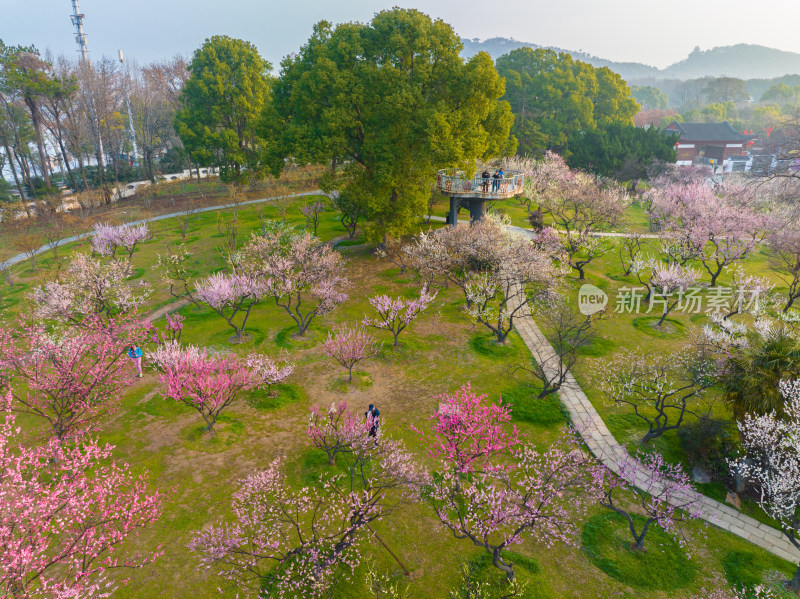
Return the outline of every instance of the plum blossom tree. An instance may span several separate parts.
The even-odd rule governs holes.
[[[315,237],[317,236],[317,231],[319,223],[320,215],[324,210],[325,207],[323,201],[316,201],[305,205],[300,209],[306,221],[306,228],[312,230]]]
[[[222,317],[235,332],[233,340],[241,340],[251,311],[268,293],[267,285],[258,278],[242,274],[231,274],[215,273],[198,284],[195,294],[196,299],[207,304]],[[236,324],[237,316],[241,314],[241,324]]]
[[[112,461],[112,446],[101,447],[95,440],[83,440],[75,446],[62,447],[55,438],[41,446],[29,447],[18,444],[19,429],[9,414],[0,426],[0,482],[3,516],[0,527],[0,588],[7,597],[42,597],[53,598],[109,596],[117,584],[107,576],[112,569],[142,567],[156,559],[162,553],[159,549],[141,554],[118,555],[118,545],[161,516],[163,493],[149,493],[146,473],[134,475],[128,465]]]
[[[94,227],[94,231],[92,239],[92,249],[99,254],[116,260],[116,253],[119,248],[123,248],[127,253],[127,260],[130,265],[135,248],[138,244],[149,239],[150,233],[147,224],[113,226],[106,223],[97,223]]]
[[[400,505],[416,498],[418,486],[425,475],[398,441],[387,440],[378,445],[364,435],[363,442],[350,453],[351,463],[345,475],[323,475],[318,484],[297,490],[288,483],[280,460],[274,460],[266,470],[252,474],[244,479],[233,499],[233,522],[217,524],[195,536],[188,547],[199,554],[201,566],[218,568],[218,574],[240,587],[244,585],[259,593],[266,584],[271,596],[280,598],[321,597],[339,576],[351,573],[361,560],[359,546],[369,533],[389,550],[370,525]]]
[[[358,363],[379,353],[382,345],[376,341],[372,335],[362,328],[351,328],[346,326],[341,328],[334,334],[330,333],[323,343],[323,350],[327,356],[331,357],[348,371],[348,381],[352,381],[352,369]]]
[[[149,287],[143,282],[136,284],[125,281],[130,273],[127,264],[110,261],[106,262],[83,254],[76,254],[66,269],[61,282],[52,281],[34,290],[30,297],[34,304],[34,312],[37,317],[43,319],[56,318],[79,326],[87,316],[95,316],[107,320],[133,312],[146,300],[150,293]]]
[[[742,458],[730,461],[730,466],[741,476],[749,480],[755,485],[758,496],[757,501],[766,514],[778,522],[781,530],[794,547],[800,550],[800,539],[798,535],[800,528],[800,490],[800,379],[780,382],[780,392],[785,402],[783,416],[774,411],[760,415],[745,414],[738,424],[745,453]],[[787,586],[792,591],[800,591],[800,564]]]
[[[267,356],[262,354],[252,354],[247,357],[246,363],[250,370],[257,387],[266,387],[268,397],[272,397],[272,386],[281,383],[293,373],[296,367],[295,363],[286,361],[282,363]]]
[[[150,365],[156,370],[164,374],[168,368],[184,358],[190,359],[198,359],[203,350],[197,346],[191,345],[181,345],[178,341],[166,340],[148,352],[147,358]]]
[[[525,308],[532,299],[544,297],[553,292],[560,272],[553,264],[555,253],[549,241],[550,230],[545,230],[533,240],[507,231],[504,222],[498,219],[486,218],[470,226],[450,227],[440,230],[420,233],[407,248],[412,266],[426,284],[452,283],[462,289],[466,298],[465,312],[476,322],[484,325],[496,336],[499,343],[504,342],[513,327],[514,320]]]
[[[577,531],[576,518],[597,500],[597,466],[592,457],[581,450],[574,435],[566,434],[541,453],[530,446],[520,446],[513,456],[513,467],[465,477],[457,472],[457,462],[444,462],[444,471],[433,476],[431,484],[423,495],[436,514],[444,528],[451,531],[455,538],[468,540],[491,555],[494,566],[506,574],[508,581],[514,580],[514,564],[504,556],[504,551],[528,538],[549,546],[557,542],[573,544]]]
[[[585,279],[585,268],[594,260],[613,247],[594,233],[614,226],[622,216],[627,202],[627,196],[622,188],[608,182],[601,183],[588,174],[570,169],[559,155],[548,151],[540,167],[535,169],[530,178],[526,178],[526,185],[531,198],[535,198],[544,214],[550,216],[559,232],[569,266],[578,273],[580,280]]]
[[[702,353],[691,349],[685,349],[670,355],[647,356],[643,351],[625,351],[611,362],[600,367],[598,373],[602,388],[610,399],[619,404],[633,407],[635,416],[647,424],[648,430],[639,441],[644,446],[668,431],[678,429],[684,422],[686,415],[696,415],[695,404],[704,397],[705,393],[717,380],[718,365]]]
[[[626,520],[633,540],[632,546],[635,551],[645,551],[645,538],[651,526],[655,525],[668,533],[678,536],[678,540],[682,543],[683,539],[679,535],[678,523],[701,516],[700,509],[702,502],[702,496],[696,492],[690,478],[679,465],[667,463],[659,453],[647,453],[634,457],[623,450],[623,454],[617,457],[618,475],[606,469],[602,487],[602,495],[599,501],[601,505],[623,516]],[[634,498],[635,512],[628,505],[620,502],[619,494],[623,491],[628,491]],[[642,513],[644,517],[644,522],[638,531],[633,513]]]
[[[236,257],[238,270],[262,282],[279,307],[283,308],[298,325],[298,335],[304,335],[314,318],[330,312],[348,297],[342,290],[348,285],[343,275],[344,259],[331,247],[306,232],[298,234],[286,229],[271,229],[261,236],[254,235],[250,241]]]
[[[423,287],[418,298],[411,300],[400,297],[392,298],[385,294],[373,296],[369,300],[370,305],[377,311],[378,317],[371,319],[365,315],[362,325],[390,331],[394,338],[393,346],[399,346],[399,334],[427,308],[436,297],[437,293],[429,294],[427,287]]]
[[[775,227],[771,232],[768,238],[768,242],[771,249],[774,268],[782,278],[786,286],[786,294],[787,300],[782,310],[786,314],[794,304],[796,300],[800,299],[800,231],[796,221],[790,221],[779,227]]]
[[[192,254],[186,250],[184,245],[175,247],[166,246],[166,254],[163,255],[159,253],[155,268],[160,271],[162,282],[167,285],[171,296],[177,299],[188,298],[195,306],[201,307],[199,302],[190,288],[193,284],[189,266],[189,261]]]
[[[682,303],[687,292],[699,282],[701,275],[696,269],[676,263],[665,263],[652,258],[636,260],[633,263],[631,269],[647,289],[649,302],[648,312],[652,311],[656,304],[661,304],[661,318],[655,326],[660,328],[670,312]]]
[[[167,364],[165,373],[160,376],[160,380],[167,385],[166,395],[172,399],[192,408],[200,414],[207,425],[206,430],[213,434],[213,427],[222,411],[229,406],[245,391],[253,389],[257,384],[245,362],[236,356],[210,356],[203,351],[196,354],[185,353],[171,364]]]
[[[711,277],[711,286],[715,286],[724,268],[734,262],[746,259],[760,240],[767,222],[764,216],[758,213],[735,193],[726,194],[724,189],[716,191],[704,182],[668,182],[649,190],[648,195],[656,225],[664,236],[663,247],[670,261],[682,264],[697,258]]]
[[[43,326],[30,326],[19,330],[15,338],[10,330],[0,330],[0,368],[8,379],[14,401],[12,409],[18,412],[31,414],[45,420],[51,428],[52,435],[61,444],[88,430],[96,429],[100,421],[119,407],[119,391],[130,379],[130,363],[125,352],[130,344],[143,345],[151,336],[150,325],[136,321],[115,322],[110,331],[107,323],[94,319],[85,322],[83,327],[73,327],[58,333],[49,333]]]
[[[347,409],[347,402],[332,402],[326,411],[318,406],[311,406],[307,433],[315,447],[325,452],[328,457],[328,465],[333,465],[338,454],[349,452],[356,441],[368,435],[370,423],[359,419]]]
[[[512,426],[510,432],[505,429],[511,418],[511,408],[507,405],[489,403],[487,394],[476,395],[468,383],[454,393],[438,395],[439,406],[436,412],[428,418],[432,421],[431,431],[428,435],[413,427],[425,443],[430,456],[447,464],[457,474],[480,472],[492,472],[504,469],[508,460],[515,453],[520,442],[520,435],[516,427]]]
[[[179,314],[165,314],[165,325],[162,339],[165,341],[179,342],[184,325],[185,317]]]

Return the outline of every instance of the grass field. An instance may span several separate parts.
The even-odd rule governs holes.
[[[373,403],[380,407],[385,434],[403,440],[422,462],[431,465],[410,425],[427,428],[427,418],[438,406],[437,396],[469,382],[476,391],[513,404],[514,421],[529,442],[542,447],[557,436],[566,419],[557,399],[536,400],[537,386],[529,377],[509,374],[509,365],[529,361],[531,356],[515,332],[505,346],[496,346],[483,328],[473,327],[461,310],[463,299],[455,288],[441,290],[431,307],[401,336],[401,347],[393,348],[389,333],[374,332],[384,343],[381,354],[357,366],[359,385],[347,386],[343,381],[344,372],[324,355],[319,344],[328,331],[340,323],[358,321],[369,311],[368,298],[376,292],[410,296],[420,289],[412,276],[373,256],[372,246],[348,239],[330,207],[323,214],[318,233],[323,240],[340,239],[350,281],[349,299],[330,315],[315,320],[305,338],[296,338],[292,320],[268,300],[255,308],[247,325],[248,341],[233,347],[228,341],[232,331],[216,313],[188,305],[179,310],[186,317],[183,340],[217,350],[244,352],[253,350],[295,361],[299,367],[271,399],[256,391],[226,411],[213,442],[201,435],[199,416],[162,395],[157,376],[151,371],[125,389],[120,411],[102,427],[101,440],[115,445],[114,456],[150,473],[152,485],[169,493],[162,519],[128,542],[125,549],[149,551],[161,545],[166,555],[145,569],[136,571],[115,597],[220,597],[235,597],[240,590],[228,587],[210,571],[200,571],[186,545],[192,534],[218,518],[229,516],[231,495],[239,478],[266,465],[277,456],[285,456],[291,483],[298,486],[311,483],[328,466],[324,455],[313,449],[305,434],[309,406],[345,400],[358,411]],[[687,543],[679,547],[669,536],[653,533],[645,554],[633,554],[627,546],[624,526],[600,508],[593,510],[574,546],[547,546],[527,541],[515,547],[518,576],[528,584],[525,597],[694,598],[700,588],[790,574],[795,567],[712,525],[696,522],[684,527]],[[414,598],[443,598],[458,583],[460,564],[466,561],[495,585],[502,577],[479,550],[439,528],[430,510],[414,504],[388,516],[375,529],[412,572],[407,579],[394,561],[376,542],[366,542],[354,582],[336,585],[333,598],[373,598],[364,581],[368,563],[400,580]],[[662,353],[677,348],[703,319],[675,313],[676,334],[662,334],[636,322],[647,315],[617,314],[599,324],[600,338],[579,361],[575,375],[618,439],[633,445],[643,430],[627,410],[618,408],[596,388],[594,373],[622,347]],[[185,242],[192,255],[193,275],[201,277],[225,267],[217,246],[225,241],[224,228],[232,211],[193,216]],[[173,302],[152,266],[165,245],[181,242],[180,220],[172,219],[153,224],[154,239],[138,248],[133,261],[136,279],[149,283],[154,290],[146,309],[151,310]],[[0,317],[7,325],[30,312],[27,292],[54,274],[56,259],[45,255],[35,271],[26,263],[14,267],[15,287],[0,292]],[[588,267],[586,280],[605,290],[612,299],[619,288],[636,280],[621,277],[617,257],[611,252]],[[244,243],[252,231],[259,231],[261,219],[280,218],[278,206],[267,204],[239,209],[237,243]],[[685,461],[677,435],[666,435],[655,444],[672,461]],[[748,271],[767,275],[767,256],[759,252],[745,264]],[[289,204],[288,222],[302,227],[300,207],[307,199]],[[515,224],[524,224],[523,209],[509,204],[508,211]],[[630,227],[641,227],[643,214],[631,210]],[[18,420],[31,433],[40,425],[30,417]],[[576,294],[581,282],[569,277],[566,287]],[[61,248],[61,256],[86,247]],[[709,486],[705,491],[716,497],[720,490]]]

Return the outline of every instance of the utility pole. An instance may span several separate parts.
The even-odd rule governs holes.
[[[138,153],[137,148],[133,123],[129,99],[127,80],[124,86],[125,99],[129,122],[129,131],[133,154],[133,167],[137,168],[137,157]],[[118,50],[120,63],[124,66],[124,58],[122,50]]]
[[[73,12],[70,17],[75,29],[75,39],[81,53],[81,60],[83,68],[92,69],[91,62],[88,55],[89,52],[88,47],[87,36],[83,28],[83,22],[85,15],[80,12],[78,0],[71,0]],[[103,183],[104,171],[105,166],[104,161],[104,150],[101,132],[94,105],[93,91],[90,87],[87,91],[88,105],[90,116],[92,131],[97,142],[97,150],[98,172],[101,184]]]

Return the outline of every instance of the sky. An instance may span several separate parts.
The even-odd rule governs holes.
[[[277,67],[282,57],[297,49],[309,38],[313,23],[324,19],[336,23],[346,21],[368,21],[375,12],[395,6],[417,9],[451,24],[458,35],[467,38],[509,37],[522,41],[571,50],[581,50],[609,60],[639,62],[663,68],[686,57],[697,46],[703,49],[739,43],[757,44],[800,53],[800,37],[796,29],[800,14],[800,0],[725,0],[721,2],[674,0],[670,3],[651,0],[421,0],[415,2],[350,0],[220,0],[80,0],[91,56],[116,55],[118,49],[142,63],[179,54],[188,56],[210,35],[225,34],[253,42],[264,57]],[[71,0],[0,0],[0,38],[7,44],[34,44],[40,49],[77,56],[71,21]]]

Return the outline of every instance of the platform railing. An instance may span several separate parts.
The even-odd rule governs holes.
[[[524,176],[521,171],[510,171],[504,172],[504,178],[485,178],[477,176],[465,179],[464,172],[458,169],[444,169],[437,172],[437,187],[441,192],[451,194],[465,193],[472,194],[477,193],[489,195],[511,195],[523,192]]]

